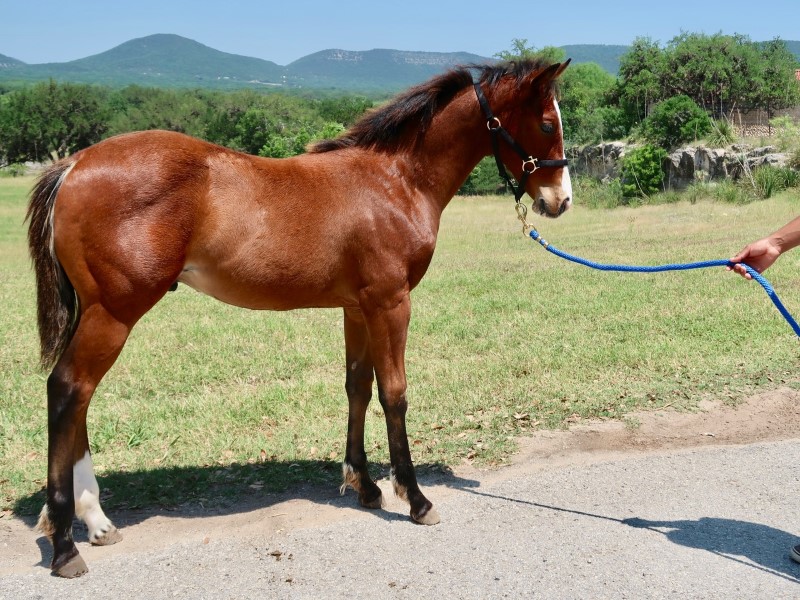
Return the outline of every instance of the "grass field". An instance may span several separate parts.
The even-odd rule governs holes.
[[[621,418],[631,409],[666,406],[690,410],[706,397],[735,402],[750,393],[784,385],[800,388],[798,340],[759,286],[719,269],[650,275],[602,273],[562,261],[521,236],[511,198],[455,199],[444,215],[437,252],[427,275],[413,295],[413,314],[407,359],[409,386],[409,429],[414,460],[421,469],[441,469],[468,461],[481,465],[503,464],[515,450],[515,438],[538,428],[557,428],[588,418]],[[224,502],[305,481],[339,483],[347,415],[340,311],[314,310],[289,313],[257,313],[229,307],[184,286],[168,296],[136,326],[123,354],[95,394],[88,418],[92,448],[106,508]],[[25,247],[24,210],[31,179],[0,179],[0,483],[0,509],[34,513],[41,505],[46,466],[46,373],[39,371],[33,279]],[[786,193],[771,200],[743,205],[702,202],[595,211],[579,206],[556,221],[535,220],[541,233],[558,248],[602,262],[654,264],[724,258],[800,213],[800,197]],[[767,274],[789,311],[800,317],[800,254],[787,254]],[[385,471],[388,457],[382,411],[375,400],[367,418],[367,447],[377,475]]]

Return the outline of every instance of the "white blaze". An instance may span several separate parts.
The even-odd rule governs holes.
[[[572,194],[573,194],[572,189],[571,180],[568,167],[564,167],[562,170],[562,177],[561,186],[565,196],[569,198],[571,204]],[[554,105],[558,118],[560,131],[563,141],[563,127],[561,117],[560,109],[557,101],[554,98]],[[565,153],[561,158],[566,158]]]

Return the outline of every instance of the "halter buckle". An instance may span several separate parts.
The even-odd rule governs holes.
[[[515,207],[517,214],[518,218],[522,224],[522,232],[524,236],[529,229],[535,231],[535,227],[527,222],[527,208],[525,204],[519,201],[518,200]]]
[[[522,171],[529,174],[533,174],[537,170],[540,168],[538,164],[538,159],[529,156],[527,159],[522,162]]]
[[[495,131],[501,129],[502,125],[498,117],[493,116],[487,119],[487,129],[490,131]]]

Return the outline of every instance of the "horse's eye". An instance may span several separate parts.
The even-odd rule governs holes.
[[[554,131],[554,127],[552,123],[547,122],[543,122],[540,127],[541,131],[546,134],[552,134]]]

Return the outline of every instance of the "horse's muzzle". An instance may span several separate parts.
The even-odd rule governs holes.
[[[554,210],[552,206],[550,206],[544,198],[540,196],[536,204],[536,209],[541,215],[552,218],[556,218],[563,214],[571,206],[571,198],[568,197],[559,201]]]

